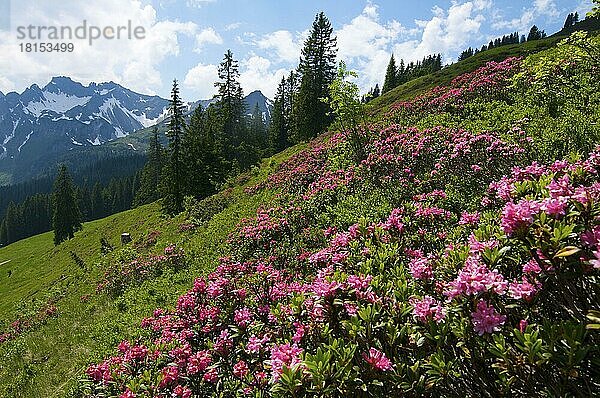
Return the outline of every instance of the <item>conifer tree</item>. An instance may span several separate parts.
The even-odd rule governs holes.
[[[299,89],[294,108],[295,125],[294,130],[294,140],[298,142],[310,139],[325,131],[331,122],[332,118],[329,105],[319,100],[328,96],[328,88],[335,76],[336,70],[337,38],[333,36],[333,29],[330,22],[322,12],[316,15],[312,28],[302,50],[299,67],[300,81]]]
[[[234,173],[249,166],[246,162],[245,155],[240,152],[244,150],[242,143],[246,140],[245,121],[245,104],[243,100],[243,91],[239,82],[239,68],[237,60],[234,59],[230,49],[225,54],[218,70],[219,81],[214,84],[218,91],[215,97],[217,101],[215,105],[218,112],[221,127],[220,137],[216,140],[222,140],[224,150],[224,154]]]
[[[285,118],[285,102],[286,78],[284,77],[278,86],[273,105],[271,120],[268,133],[269,145],[269,150],[271,154],[277,153],[284,149],[288,144],[288,127]]]
[[[382,90],[382,94],[384,94],[397,86],[397,82],[398,70],[395,62],[394,55],[392,54],[386,70],[386,73],[384,83]],[[402,74],[404,71],[402,69]],[[402,64],[403,66],[403,59]]]
[[[171,94],[170,107],[170,118],[168,134],[169,141],[168,160],[166,164],[163,180],[163,212],[173,215],[180,213],[183,209],[184,189],[186,176],[182,153],[182,142],[183,128],[185,123],[183,119],[183,110],[184,106],[180,98],[178,85],[176,80],[174,80]]]
[[[154,126],[148,149],[148,159],[142,170],[139,182],[139,186],[135,192],[133,204],[134,207],[153,202],[160,198],[160,194],[159,189],[161,176],[163,171],[164,155],[164,148],[160,142],[158,128]]]
[[[258,149],[262,150],[266,149],[267,145],[267,140],[266,127],[262,111],[261,111],[258,103],[256,103],[250,119],[249,133],[250,137],[250,142],[254,142]]]
[[[574,17],[572,13],[569,13],[565,21],[563,28],[564,29],[570,28],[574,23],[573,20]]]
[[[380,95],[380,89],[378,84],[376,84],[373,90],[372,97],[374,99],[379,97]]]
[[[190,195],[200,199],[212,195],[216,190],[216,186],[219,181],[218,169],[222,167],[217,155],[216,150],[213,131],[207,121],[210,112],[199,106],[192,114],[189,125],[186,127],[184,135],[184,162],[186,166],[186,195]]]
[[[75,232],[81,229],[81,215],[77,201],[76,194],[76,190],[70,175],[66,166],[63,163],[60,168],[54,184],[52,196],[52,223],[54,231],[54,244],[57,245],[66,240],[73,238]]]

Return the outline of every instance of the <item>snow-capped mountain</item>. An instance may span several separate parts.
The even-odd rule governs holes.
[[[0,93],[0,183],[14,182],[38,175],[52,167],[67,154],[74,158],[77,152],[92,153],[96,146],[100,152],[104,144],[127,136],[136,131],[161,123],[168,115],[169,100],[156,96],[150,96],[137,93],[113,82],[105,83],[91,83],[86,86],[67,77],[54,77],[43,89],[34,84],[21,93],[13,92],[6,94]],[[266,121],[270,120],[271,102],[259,91],[255,91],[245,98],[249,114],[258,103]],[[191,113],[198,106],[206,107],[215,101],[211,99],[187,103],[187,112]],[[130,150],[137,150],[134,145],[129,145]]]
[[[4,95],[0,93],[0,159],[14,158],[40,150],[58,152],[68,150],[74,146],[99,145],[116,138],[122,137],[136,130],[156,124],[167,114],[168,100],[155,96],[149,96],[136,93],[112,82],[85,86],[66,77],[54,77],[43,89],[35,84],[28,88],[21,94],[14,92]]]

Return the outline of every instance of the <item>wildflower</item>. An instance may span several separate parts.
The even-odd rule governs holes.
[[[302,353],[302,349],[297,347],[296,345],[283,344],[278,346],[274,345],[271,350],[271,358],[270,362],[272,371],[272,377],[274,382],[279,380],[283,370],[283,366],[292,367],[300,363],[299,355]]]
[[[235,364],[233,368],[233,375],[236,377],[241,379],[245,377],[249,372],[249,370],[247,364],[242,360],[241,360]]]
[[[430,263],[428,258],[414,258],[409,264],[410,272],[414,279],[418,279],[427,280],[433,278],[433,270]]]
[[[539,284],[534,285],[529,282],[527,278],[523,277],[522,282],[514,282],[510,283],[509,288],[510,296],[516,299],[523,299],[527,301],[530,301],[539,289]]]
[[[214,368],[206,372],[203,377],[203,380],[210,383],[215,383],[218,379],[218,374],[216,369]]]
[[[392,362],[386,357],[384,353],[374,348],[370,348],[368,353],[363,353],[362,355],[366,362],[370,364],[374,368],[381,371],[387,371],[392,369]]]
[[[413,314],[423,322],[427,322],[429,319],[433,319],[438,323],[445,318],[446,312],[442,305],[436,300],[429,296],[426,296],[421,299],[413,298],[410,299],[410,303],[413,307]]]
[[[496,312],[494,308],[483,301],[479,301],[477,304],[476,311],[471,314],[474,329],[479,335],[483,335],[485,333],[491,333],[500,330],[500,326],[504,324],[507,317]]]

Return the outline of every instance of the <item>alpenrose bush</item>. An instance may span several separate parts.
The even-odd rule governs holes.
[[[125,248],[110,257],[111,261],[105,271],[102,279],[97,285],[96,290],[98,293],[102,292],[114,295],[119,295],[129,286],[155,276],[159,275],[166,269],[171,269],[176,270],[185,265],[185,257],[183,249],[173,244],[165,247],[162,254],[156,255],[140,255],[134,250],[130,248]]]
[[[498,100],[507,100],[512,83],[511,78],[519,72],[522,61],[521,57],[510,57],[501,62],[490,62],[470,73],[463,74],[452,80],[448,86],[438,86],[409,101],[403,101],[396,103],[392,106],[388,117],[393,118],[404,118],[425,113],[451,111],[460,112],[468,102],[474,99],[487,101]]]
[[[478,210],[455,209],[446,192],[420,183],[421,193],[410,196],[381,222],[352,224],[344,233],[333,227],[324,229],[318,239],[307,223],[290,221],[310,219],[313,206],[298,204],[261,211],[254,220],[245,220],[231,239],[233,257],[223,258],[214,273],[195,281],[193,289],[179,298],[175,311],[156,310],[153,316],[142,321],[142,326],[150,331],[152,338],[120,344],[118,354],[86,369],[87,380],[81,386],[84,396],[298,396],[407,396],[590,395],[598,388],[598,365],[592,361],[598,352],[598,336],[585,331],[585,314],[598,306],[598,283],[600,223],[600,153],[595,151],[586,160],[515,168],[510,175],[492,183]],[[314,181],[305,181],[305,190],[312,189]],[[480,170],[489,172],[484,162]]]

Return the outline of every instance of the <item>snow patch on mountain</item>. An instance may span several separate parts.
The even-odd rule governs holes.
[[[14,138],[15,134],[15,132],[20,122],[21,121],[17,121],[13,122],[13,129],[10,135],[5,136],[5,138],[3,142],[3,147],[12,139]]]
[[[33,115],[36,117],[40,117],[44,111],[52,111],[56,113],[63,113],[78,106],[83,106],[88,103],[91,98],[91,96],[80,97],[66,94],[62,92],[56,93],[46,91],[42,92],[42,97],[41,101],[31,101],[25,106],[24,111]]]
[[[29,133],[28,133],[24,141],[18,148],[18,152],[21,152],[21,148],[28,142],[31,136],[34,132],[33,130]]]

